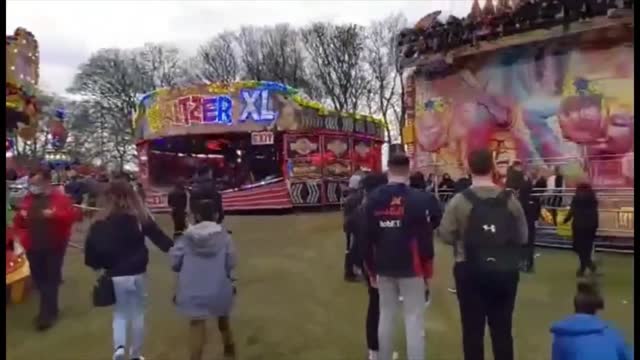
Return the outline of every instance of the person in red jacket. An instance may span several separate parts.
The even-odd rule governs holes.
[[[29,176],[29,192],[22,200],[13,220],[13,229],[17,238],[25,249],[30,266],[32,279],[39,291],[40,301],[39,313],[36,319],[36,328],[41,331],[46,330],[53,326],[58,316],[58,291],[61,281],[61,275],[64,255],[70,236],[73,223],[76,218],[76,212],[72,205],[72,200],[60,190],[51,186],[51,172],[46,169],[40,169]]]

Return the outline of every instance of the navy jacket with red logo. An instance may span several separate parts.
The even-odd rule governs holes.
[[[397,278],[410,277],[419,277],[430,278],[432,274],[433,260],[434,256],[433,231],[439,224],[442,214],[440,203],[433,194],[413,189],[404,184],[391,183],[376,190],[368,196],[364,209],[366,226],[365,235],[363,240],[364,254],[364,265],[370,277],[377,275]]]

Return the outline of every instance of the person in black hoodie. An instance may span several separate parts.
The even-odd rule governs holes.
[[[109,185],[104,197],[103,207],[97,221],[90,227],[85,245],[85,264],[96,271],[104,270],[113,282],[116,299],[113,322],[114,351],[113,360],[143,360],[141,350],[144,337],[144,320],[146,289],[146,273],[149,255],[145,242],[147,237],[161,250],[166,253],[173,246],[173,242],[158,226],[142,203],[139,197],[129,182],[122,180],[114,180]],[[127,342],[127,329],[130,322],[131,326],[130,350],[128,358],[125,349]]]
[[[592,255],[595,238],[599,223],[598,201],[595,193],[590,185],[586,183],[582,183],[577,186],[575,195],[572,200],[569,211],[564,220],[564,225],[573,220],[571,225],[573,241],[573,249],[578,254],[580,264],[576,274],[579,278],[583,276],[587,268],[595,275],[597,268],[592,259]]]
[[[171,214],[174,227],[174,231],[173,235],[175,239],[183,233],[187,226],[186,221],[187,199],[187,193],[184,184],[184,180],[179,179],[174,187],[168,196],[168,205],[171,209]]]
[[[381,187],[368,196],[365,206],[365,218],[367,230],[364,237],[365,245],[365,254],[364,264],[373,287],[378,286],[380,301],[380,318],[378,330],[379,350],[379,360],[390,360],[393,352],[394,319],[399,306],[399,297],[403,297],[404,317],[407,340],[407,358],[412,359],[423,359],[425,355],[423,338],[425,302],[425,286],[432,273],[432,263],[434,255],[433,240],[433,230],[438,226],[441,216],[440,204],[432,194],[409,188],[409,176],[410,170],[409,159],[405,154],[399,153],[391,156],[388,162],[388,176],[389,184]]]
[[[421,172],[417,171],[417,172],[412,173],[409,179],[409,185],[410,187],[420,191],[426,191],[427,187],[427,182],[424,177],[424,176]]]
[[[379,348],[378,337],[379,311],[380,311],[378,288],[373,285],[371,280],[372,276],[364,265],[363,261],[365,254],[364,246],[367,229],[367,224],[365,220],[365,209],[366,199],[368,195],[373,193],[377,189],[387,183],[387,176],[384,174],[366,174],[360,183],[364,194],[359,205],[353,213],[353,225],[355,229],[354,243],[352,250],[354,263],[362,269],[365,277],[368,290],[368,303],[366,321],[365,325],[367,346],[369,351],[368,360],[376,360]]]
[[[218,216],[216,222],[220,224],[223,222],[224,216],[222,197],[217,188],[217,185],[212,172],[211,168],[204,166],[199,168],[192,181],[192,187],[190,195],[191,213],[195,213],[194,204],[201,200],[209,200],[213,202],[215,207],[215,211]]]
[[[354,239],[356,230],[357,209],[362,202],[364,195],[360,180],[357,184],[349,184],[353,187],[349,189],[349,193],[344,202],[343,211],[343,230],[345,234],[346,241],[346,245],[344,263],[344,280],[348,282],[354,282],[358,280],[353,267],[356,265],[353,260],[355,256],[353,250]]]

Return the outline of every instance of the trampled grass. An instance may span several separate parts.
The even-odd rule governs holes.
[[[238,295],[232,323],[241,360],[362,360],[365,355],[364,324],[366,305],[366,288],[361,284],[350,284],[342,281],[342,270],[344,243],[339,213],[277,216],[229,217],[226,221],[233,234],[239,252]],[[96,275],[84,266],[80,251],[70,248],[64,272],[65,281],[61,289],[62,315],[58,325],[46,333],[37,333],[31,328],[36,309],[36,298],[32,297],[24,304],[7,307],[7,360],[111,360],[111,313],[109,309],[95,309],[90,306],[90,291]],[[551,337],[548,330],[551,323],[571,312],[577,260],[571,251],[539,249],[536,275],[522,275],[514,320],[514,332],[518,360],[540,360],[549,358]],[[165,256],[153,249],[149,269],[149,303],[147,318],[146,356],[148,360],[181,360],[188,359],[186,341],[186,321],[174,312],[171,302],[174,279]],[[462,358],[459,316],[456,298],[446,290],[452,282],[452,253],[451,248],[438,244],[435,277],[432,283],[432,300],[426,319],[428,359],[457,360]],[[602,315],[620,327],[629,341],[633,340],[633,259],[628,255],[601,255],[604,275],[602,280],[606,299],[606,310]],[[219,359],[221,350],[217,332],[213,323],[206,359]],[[398,341],[398,350],[403,354],[404,342]],[[169,231],[168,218],[160,218]],[[398,339],[403,332],[398,326]]]

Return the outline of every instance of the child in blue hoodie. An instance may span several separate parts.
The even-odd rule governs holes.
[[[553,324],[551,331],[554,337],[552,348],[552,360],[633,360],[633,351],[625,342],[621,334],[597,316],[597,311],[604,308],[604,301],[593,283],[587,280],[583,280],[578,283],[576,295],[574,299],[575,314]]]

